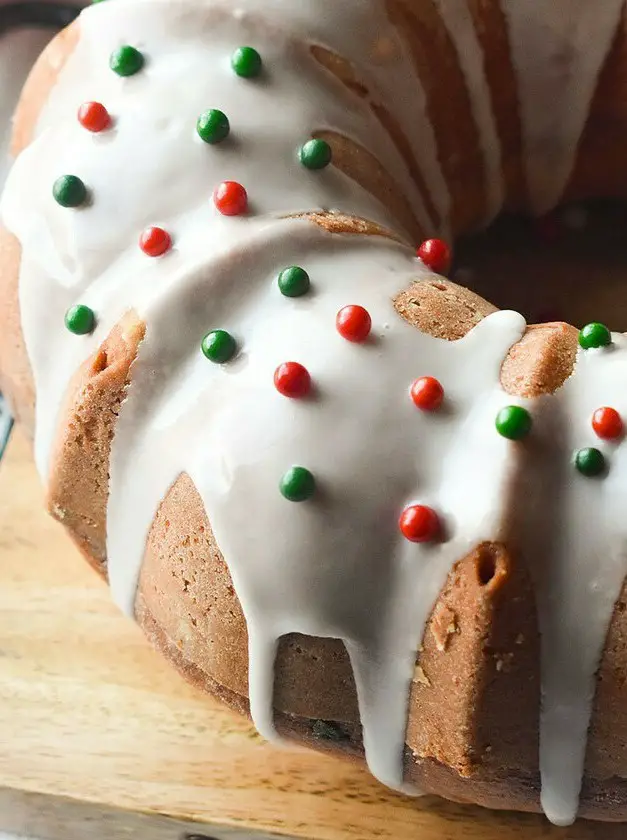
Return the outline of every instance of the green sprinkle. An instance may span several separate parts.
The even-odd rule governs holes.
[[[337,741],[335,742],[346,740],[347,736],[340,726],[340,725],[332,721],[316,720],[312,726],[312,735],[318,739],[328,741]]]
[[[85,335],[93,332],[96,321],[95,315],[93,311],[90,307],[83,305],[76,305],[68,309],[65,315],[65,324],[67,329],[71,332],[77,335]]]
[[[87,199],[87,190],[83,181],[75,175],[64,175],[57,179],[53,186],[53,196],[56,202],[60,205],[67,208],[76,208],[84,204]]]
[[[287,471],[283,476],[280,482],[280,490],[283,496],[288,500],[294,502],[301,502],[310,498],[313,494],[315,490],[315,481],[314,477],[310,471],[300,466],[294,466]]]
[[[495,423],[498,433],[504,437],[511,440],[520,440],[530,433],[532,422],[531,416],[527,410],[518,406],[506,406],[498,412]]]
[[[231,58],[231,64],[232,68],[237,75],[244,78],[252,78],[256,77],[261,73],[262,65],[262,60],[260,54],[253,48],[249,46],[242,46],[235,50]]]
[[[605,325],[598,322],[593,322],[584,326],[579,333],[579,343],[582,348],[586,349],[597,348],[610,345],[612,342],[610,330]]]
[[[278,283],[280,291],[284,296],[291,297],[299,297],[307,293],[310,288],[310,278],[307,272],[302,268],[298,266],[292,266],[282,270],[278,277]]]
[[[230,124],[226,115],[221,111],[217,109],[211,109],[206,111],[198,118],[197,125],[197,130],[198,134],[203,141],[212,145],[220,143],[227,138],[230,132]]]
[[[236,344],[235,340],[231,334],[224,330],[219,329],[209,332],[203,339],[201,345],[202,351],[206,358],[215,363],[222,364],[230,360],[234,355],[236,351]]]
[[[576,452],[574,461],[576,469],[583,475],[587,477],[594,477],[599,475],[606,470],[606,461],[602,452],[595,448],[585,448]]]
[[[118,76],[127,77],[134,75],[140,71],[144,65],[144,57],[142,53],[132,46],[124,45],[113,52],[110,57],[110,67]]]
[[[332,159],[332,151],[330,146],[326,141],[319,139],[312,139],[301,146],[298,152],[298,156],[301,164],[306,168],[312,170],[319,170],[324,168],[330,164]]]

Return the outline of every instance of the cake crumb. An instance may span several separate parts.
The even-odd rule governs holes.
[[[445,604],[439,604],[435,609],[431,623],[431,631],[433,635],[437,649],[440,653],[446,651],[450,641],[451,636],[460,632],[457,622],[457,618],[454,612]]]
[[[497,661],[495,666],[497,672],[502,672],[506,673],[511,670],[511,666],[514,656],[515,655],[511,652],[507,653],[498,653],[494,654],[494,659]]]
[[[515,640],[515,644],[517,645],[521,645],[524,643],[525,639],[524,635],[521,633],[519,633],[516,638]]]
[[[52,509],[52,514],[56,519],[60,521],[65,519],[66,515],[66,511],[57,504],[53,502]]]
[[[427,687],[431,687],[431,683],[429,679],[420,665],[416,665],[414,675],[414,680],[419,683]]]

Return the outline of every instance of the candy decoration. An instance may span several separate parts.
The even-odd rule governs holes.
[[[206,358],[217,364],[222,364],[228,362],[234,355],[237,348],[235,340],[231,334],[224,330],[219,329],[209,332],[203,339],[201,345],[202,351]]]
[[[427,267],[436,273],[441,274],[446,274],[450,268],[451,262],[451,250],[447,243],[440,239],[427,239],[417,248],[417,256]]]
[[[197,132],[200,138],[205,142],[212,145],[218,144],[226,139],[230,132],[230,124],[227,116],[221,111],[217,109],[210,109],[201,114],[197,122]]]
[[[243,78],[253,78],[260,75],[262,67],[262,60],[260,55],[257,50],[249,46],[242,46],[235,50],[231,58],[231,64],[232,68],[237,75]]]
[[[372,324],[370,315],[363,307],[356,305],[350,305],[342,308],[338,313],[336,317],[336,326],[337,330],[342,337],[351,342],[358,343],[364,342],[370,333]]]
[[[214,203],[219,212],[223,215],[230,216],[242,215],[246,212],[248,205],[247,193],[244,187],[239,183],[232,181],[224,181],[215,188],[213,195]]]
[[[136,74],[143,68],[145,60],[143,55],[140,51],[133,47],[128,45],[124,45],[113,51],[110,57],[110,68],[118,75],[122,77],[128,77]]]
[[[306,168],[310,170],[319,170],[328,166],[332,160],[332,151],[330,146],[326,141],[319,139],[311,139],[299,148],[298,155],[301,164]]]
[[[444,396],[444,391],[442,386],[438,380],[430,376],[426,376],[416,379],[413,383],[410,389],[410,396],[416,407],[424,411],[435,411],[441,406]]]
[[[282,477],[279,485],[281,494],[288,500],[294,502],[301,502],[311,498],[315,491],[315,479],[311,472],[304,467],[294,466],[289,469]]]
[[[592,422],[592,426],[597,436],[603,439],[612,440],[622,436],[624,429],[624,425],[621,416],[614,408],[608,407],[600,407],[593,413]]]
[[[78,113],[78,119],[80,123],[84,128],[93,133],[100,133],[109,127],[111,122],[111,118],[105,106],[98,102],[85,102],[80,107]]]
[[[412,505],[405,508],[399,519],[399,527],[404,537],[408,540],[412,542],[420,543],[434,541],[441,531],[440,521],[437,514],[432,508],[422,505]]]
[[[285,362],[278,366],[274,374],[274,383],[277,390],[284,396],[291,398],[298,398],[306,396],[309,392],[311,388],[311,378],[309,373],[304,366],[296,362]]]
[[[612,341],[609,329],[603,324],[596,322],[591,322],[583,327],[579,334],[579,344],[584,349],[597,348],[610,345]]]
[[[307,293],[310,288],[310,278],[307,272],[299,266],[292,266],[282,270],[278,277],[278,283],[280,291],[284,296],[291,297],[299,297]]]
[[[151,226],[144,230],[140,237],[139,245],[141,249],[147,256],[154,257],[158,257],[166,253],[171,247],[172,242],[170,234],[160,227]]]
[[[71,332],[77,335],[85,335],[93,332],[96,321],[95,315],[92,309],[84,305],[75,305],[68,309],[65,315],[65,324],[67,329]]]
[[[576,469],[583,475],[587,477],[595,477],[601,474],[605,470],[606,464],[605,458],[601,451],[595,448],[585,448],[576,452],[574,461]]]
[[[505,406],[498,412],[495,423],[498,433],[504,437],[511,440],[520,440],[530,433],[532,422],[531,416],[527,410],[519,406]]]
[[[75,208],[79,207],[85,203],[87,199],[87,190],[83,181],[75,175],[64,175],[57,179],[53,186],[53,196],[56,202],[63,207],[68,208]]]

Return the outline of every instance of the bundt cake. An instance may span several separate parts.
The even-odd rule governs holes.
[[[441,240],[414,250],[428,236],[454,237],[484,225],[505,208],[540,214],[567,199],[627,195],[627,22],[624,2],[489,0],[113,0],[89,8],[47,48],[27,84],[14,121],[14,164],[3,198],[0,243],[0,386],[31,433],[50,509],[156,647],[196,684],[252,718],[260,731],[365,760],[384,784],[499,808],[543,810],[555,823],[568,824],[577,816],[627,820],[627,524],[627,450],[621,442],[627,407],[627,338],[595,322],[579,330],[562,322],[533,326],[444,278],[448,254]]]

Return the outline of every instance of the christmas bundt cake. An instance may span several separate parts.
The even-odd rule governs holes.
[[[595,322],[579,330],[561,322],[534,326],[443,278],[449,253],[440,239],[414,247],[437,232],[445,240],[485,224],[506,207],[541,214],[565,199],[626,195],[627,25],[623,0],[560,0],[535,4],[514,0],[113,0],[91,7],[49,46],[26,85],[14,125],[14,165],[3,197],[0,242],[0,384],[21,423],[30,430],[50,509],[156,647],[196,684],[252,718],[260,731],[366,760],[373,774],[388,786],[496,807],[543,811],[557,824],[582,816],[627,820],[627,516],[627,450],[621,440],[627,409],[627,338]]]

